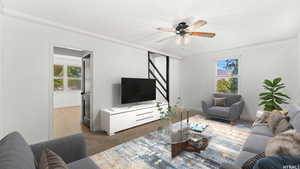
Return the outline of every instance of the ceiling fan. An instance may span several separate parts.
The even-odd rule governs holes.
[[[177,37],[178,37],[177,42],[180,44],[187,44],[188,42],[188,36],[195,36],[212,38],[216,35],[215,33],[201,32],[193,32],[197,29],[207,24],[207,22],[203,20],[199,20],[194,23],[190,25],[189,25],[185,22],[181,22],[178,24],[173,28],[157,28],[157,30],[165,32],[171,32],[176,34],[162,39],[156,42],[161,42],[167,40]]]

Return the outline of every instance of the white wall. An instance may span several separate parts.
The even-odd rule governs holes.
[[[185,58],[182,62],[181,69],[182,86],[181,87],[185,106],[194,109],[201,110],[201,100],[206,100],[210,98],[215,89],[214,85],[215,83],[215,66],[217,58],[228,57],[234,57],[238,56],[240,59],[240,68],[239,91],[245,100],[246,104],[245,112],[241,115],[243,119],[254,119],[256,111],[261,108],[258,107],[259,99],[258,94],[263,91],[262,86],[263,80],[269,78],[282,77],[287,86],[286,91],[294,100],[297,96],[298,81],[299,77],[297,71],[298,67],[297,56],[297,38],[287,40],[263,44],[219,52],[213,52]]]
[[[23,20],[5,16],[4,19],[4,45],[4,90],[5,100],[4,105],[6,133],[16,130],[20,131],[30,143],[47,140],[51,134],[51,127],[50,121],[53,116],[49,113],[50,103],[50,94],[49,87],[51,83],[49,79],[50,71],[50,60],[52,47],[54,44],[94,51],[94,106],[93,119],[96,130],[100,128],[100,117],[99,113],[100,109],[107,108],[112,106],[119,105],[120,101],[120,77],[128,77],[147,78],[147,51],[126,46],[72,32]],[[177,64],[176,61],[171,61],[171,64]],[[177,81],[174,77],[173,81]]]
[[[81,104],[81,90],[69,90],[67,86],[67,82],[65,81],[64,86],[64,90],[62,91],[54,91],[53,100],[54,109],[55,108],[67,107],[76,106],[80,106]],[[65,67],[64,70],[65,71],[64,74],[65,78],[63,79],[65,80],[67,75],[67,68],[65,68],[69,65],[73,66],[77,66],[81,67],[82,65],[81,57],[64,56],[60,55],[54,55],[54,64],[62,65]]]
[[[169,77],[170,83],[169,81],[170,87],[170,103],[171,105],[175,105],[178,97],[181,97],[181,88],[180,84],[181,80],[180,74],[181,70],[180,67],[181,61],[179,60],[174,59],[170,59],[170,63],[169,63],[170,68],[169,73]]]
[[[2,8],[3,8],[1,0],[0,1],[0,140],[3,137],[4,133],[4,117],[3,104],[2,106],[3,100],[3,95],[2,91],[3,91],[2,87],[3,81],[3,49],[3,17]]]
[[[298,65],[298,86],[300,86],[300,32],[299,31],[297,38],[297,45],[298,59],[298,63],[297,61]],[[298,96],[295,101],[295,105],[296,104],[300,105],[300,87],[298,89]]]

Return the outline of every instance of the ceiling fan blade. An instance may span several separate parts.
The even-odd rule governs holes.
[[[199,20],[197,21],[191,25],[186,29],[190,30],[194,30],[200,28],[200,27],[205,25],[206,23],[207,25],[207,21],[203,20]]]
[[[195,36],[206,37],[213,38],[216,34],[215,33],[201,32],[191,32],[189,33],[191,36]]]
[[[156,28],[157,30],[167,32],[173,32],[177,31],[173,28],[163,28],[159,27],[161,28]]]
[[[171,39],[176,37],[178,35],[171,35],[173,36],[169,36],[164,38],[157,41],[155,42],[159,43],[163,41]]]

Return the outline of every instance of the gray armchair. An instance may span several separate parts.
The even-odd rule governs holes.
[[[214,106],[214,102],[213,98],[207,101],[202,101],[202,107],[204,114],[207,118],[216,118],[220,119],[227,120],[233,123],[237,120],[239,120],[244,107],[244,102],[242,99],[241,95],[232,94],[220,93],[217,93],[213,94],[213,97],[220,98],[225,98],[225,106]]]

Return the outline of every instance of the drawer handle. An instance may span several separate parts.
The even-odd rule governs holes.
[[[153,113],[153,111],[149,112],[147,112],[135,115],[137,116],[141,116],[147,114]]]
[[[137,122],[140,121],[152,118],[155,116],[148,116],[150,117],[141,118],[143,119],[138,119],[136,120]]]

